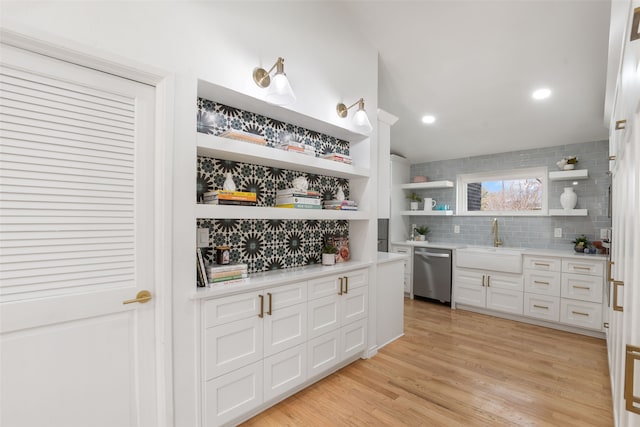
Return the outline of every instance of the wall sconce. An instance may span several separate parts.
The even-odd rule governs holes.
[[[348,110],[358,104],[358,109],[354,115],[352,121],[353,124],[356,129],[366,134],[370,134],[373,129],[366,112],[364,108],[364,100],[365,99],[361,98],[353,104],[347,107],[344,103],[339,103],[336,108],[337,113],[341,118],[345,118],[348,114]]]
[[[296,98],[294,93],[284,71],[284,59],[280,56],[274,65],[267,72],[265,69],[257,67],[253,72],[253,78],[256,84],[262,88],[269,88],[265,98],[266,101],[277,105],[288,105],[295,102]],[[271,79],[270,74],[276,68],[276,74]]]

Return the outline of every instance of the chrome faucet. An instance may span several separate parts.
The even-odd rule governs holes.
[[[498,235],[499,231],[498,222],[497,218],[494,218],[492,224],[492,231],[494,234],[494,247],[498,247],[502,245],[504,243],[499,239]]]

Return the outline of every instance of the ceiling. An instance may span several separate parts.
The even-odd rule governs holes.
[[[344,5],[352,15],[358,29],[379,52],[379,108],[400,118],[391,131],[392,153],[404,156],[416,163],[608,139],[608,132],[604,125],[604,108],[610,9],[610,0],[587,0],[415,1],[389,1],[346,1]],[[545,100],[532,100],[531,93],[542,86],[551,89],[553,94]],[[426,114],[433,114],[437,121],[431,125],[422,124],[421,117]]]

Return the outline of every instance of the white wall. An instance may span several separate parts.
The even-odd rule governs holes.
[[[279,55],[285,58],[285,69],[298,99],[291,109],[324,121],[348,127],[335,113],[336,104],[343,101],[350,104],[364,96],[372,124],[376,122],[377,98],[377,52],[355,33],[339,2],[238,2],[146,1],[126,2],[2,1],[1,26],[36,37],[82,47],[81,51],[95,50],[95,54],[117,55],[125,62],[133,62],[163,69],[175,76],[175,88],[173,178],[173,317],[175,426],[199,426],[196,393],[199,385],[195,350],[197,341],[195,303],[189,299],[195,283],[192,254],[194,242],[195,158],[196,84],[198,78],[257,97],[263,96],[250,76],[255,66],[270,67]]]

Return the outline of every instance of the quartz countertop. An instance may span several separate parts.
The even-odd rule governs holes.
[[[408,258],[408,255],[396,253],[388,252],[378,252],[377,259],[377,263],[378,265],[390,262],[399,261],[403,260]]]
[[[413,241],[399,241],[391,243],[394,245],[399,245],[417,247],[428,247],[435,248],[448,249],[452,250],[459,249],[469,246],[464,244],[458,244],[442,242],[435,242]]]

